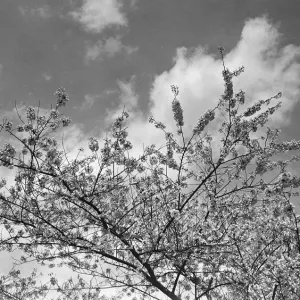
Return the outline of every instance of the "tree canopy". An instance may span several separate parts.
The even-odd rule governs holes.
[[[101,286],[122,287],[122,295],[136,299],[210,300],[215,299],[300,299],[300,245],[299,224],[300,220],[291,201],[297,200],[300,178],[291,172],[291,165],[299,160],[300,141],[279,141],[279,130],[266,127],[268,120],[280,107],[281,93],[247,106],[245,92],[233,90],[233,81],[244,69],[231,72],[224,65],[223,48],[219,48],[224,68],[222,72],[225,89],[216,106],[202,114],[191,132],[184,136],[184,113],[181,107],[178,86],[171,86],[174,97],[171,106],[178,131],[174,134],[169,132],[165,125],[151,116],[149,120],[157,130],[162,130],[166,139],[165,147],[157,149],[156,145],[147,146],[138,158],[129,155],[132,146],[125,126],[129,113],[124,109],[122,115],[115,120],[101,150],[96,137],[89,138],[90,155],[82,157],[80,148],[76,158],[69,159],[55,133],[72,122],[60,112],[67,103],[69,98],[64,88],[58,89],[56,106],[43,116],[38,108],[28,107],[25,117],[19,114],[19,125],[4,119],[0,130],[10,138],[0,149],[0,166],[16,169],[14,185],[7,187],[5,180],[1,180],[0,209],[0,223],[3,228],[0,249],[8,251],[23,250],[22,264],[33,258],[41,265],[68,266],[79,278],[60,283],[53,273],[47,284],[37,285],[37,272],[23,279],[16,269],[1,277],[0,293],[4,299],[41,299],[51,290],[57,290],[61,299],[103,299]],[[209,129],[215,121],[216,130]]]

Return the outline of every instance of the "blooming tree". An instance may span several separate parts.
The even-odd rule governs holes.
[[[300,251],[299,218],[291,202],[298,194],[300,179],[289,172],[291,163],[299,161],[300,141],[278,142],[279,130],[265,127],[270,117],[280,106],[280,94],[246,107],[244,91],[234,92],[232,80],[245,69],[230,72],[224,65],[223,48],[219,48],[224,68],[222,74],[226,88],[216,107],[205,112],[199,119],[188,138],[183,134],[184,120],[177,86],[171,86],[174,97],[172,105],[178,138],[166,129],[165,125],[151,117],[148,121],[165,134],[166,145],[158,150],[154,144],[146,148],[139,158],[130,157],[129,152],[133,146],[127,138],[126,120],[129,116],[125,110],[113,124],[110,138],[106,138],[102,150],[94,136],[89,139],[90,156],[70,160],[52,133],[70,124],[70,119],[63,116],[59,110],[69,99],[63,87],[56,92],[57,104],[47,115],[40,115],[37,109],[28,106],[26,118],[19,116],[20,124],[15,125],[5,120],[0,128],[15,142],[4,144],[0,152],[1,166],[16,169],[15,184],[9,188],[2,179],[0,199],[0,222],[5,230],[1,242],[1,248],[10,251],[17,248],[25,253],[21,260],[25,263],[33,258],[42,265],[67,267],[79,274],[78,281],[59,282],[53,273],[48,284],[34,287],[35,272],[29,279],[20,279],[17,270],[9,274],[19,279],[5,285],[5,275],[0,283],[0,292],[9,299],[20,299],[20,289],[36,300],[53,288],[61,293],[60,299],[103,299],[99,295],[103,282],[112,287],[122,287],[123,294],[138,299],[171,299],[175,300],[194,299],[300,299]],[[215,120],[219,126],[217,134],[209,134],[209,126]],[[169,176],[172,171],[175,177]]]

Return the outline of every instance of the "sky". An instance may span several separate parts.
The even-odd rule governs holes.
[[[223,46],[226,51],[225,63],[233,70],[243,65],[245,70],[236,83],[237,88],[245,90],[249,103],[257,97],[268,97],[282,90],[285,103],[276,124],[282,128],[286,138],[297,138],[297,123],[299,84],[299,39],[298,35],[300,3],[293,0],[287,1],[267,0],[235,1],[205,0],[200,1],[160,0],[151,1],[137,0],[78,0],[58,1],[28,0],[16,1],[2,0],[0,11],[0,37],[3,42],[0,48],[0,100],[1,116],[10,116],[16,102],[19,108],[40,103],[45,110],[55,103],[54,91],[61,86],[65,87],[70,97],[70,102],[63,112],[73,120],[73,126],[69,136],[81,141],[91,135],[101,137],[113,118],[119,114],[124,104],[131,112],[133,135],[145,138],[144,133],[153,134],[153,126],[146,123],[150,114],[173,127],[171,108],[172,95],[169,85],[174,84],[179,86],[182,104],[190,125],[194,125],[201,112],[215,104],[223,90],[222,68],[217,46]]]
[[[158,144],[164,144],[164,135],[147,121],[152,114],[155,119],[164,123],[170,131],[176,131],[171,109],[172,95],[170,85],[178,85],[180,93],[178,98],[182,104],[185,120],[184,132],[188,135],[202,113],[207,109],[214,107],[223,91],[222,64],[217,48],[222,45],[225,49],[225,63],[232,71],[244,65],[246,71],[233,81],[236,91],[243,89],[246,95],[248,105],[257,100],[265,99],[282,92],[282,107],[272,119],[270,124],[282,130],[281,140],[300,139],[299,125],[300,101],[300,38],[298,30],[300,26],[300,0],[184,0],[27,0],[0,0],[0,118],[13,117],[15,104],[22,110],[29,105],[36,106],[40,103],[40,107],[46,110],[56,103],[54,92],[61,86],[65,87],[71,99],[62,111],[74,121],[64,134],[65,143],[71,156],[81,146],[86,147],[88,137],[93,136],[102,140],[113,119],[120,114],[125,104],[130,116],[128,123],[129,138],[135,147],[135,154],[141,154],[143,145]],[[0,175],[8,174],[6,169],[0,168]],[[0,137],[0,145],[4,142],[4,138]]]

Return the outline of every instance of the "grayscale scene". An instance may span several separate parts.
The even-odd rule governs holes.
[[[300,34],[300,0],[0,0],[0,300],[285,300],[300,300]]]

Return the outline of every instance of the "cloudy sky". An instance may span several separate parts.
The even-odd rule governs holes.
[[[59,86],[66,87],[71,99],[64,113],[72,118],[73,126],[69,133],[75,139],[92,135],[101,136],[106,125],[120,112],[124,104],[131,111],[133,135],[138,139],[149,139],[152,143],[153,126],[147,125],[148,116],[153,115],[173,128],[170,85],[175,83],[180,89],[180,97],[185,113],[187,126],[195,124],[201,112],[215,104],[223,90],[222,69],[217,47],[221,45],[226,48],[226,64],[232,70],[244,65],[245,71],[236,82],[236,88],[245,90],[249,102],[274,95],[280,90],[283,94],[284,103],[276,124],[283,129],[286,138],[297,138],[299,102],[300,75],[299,66],[300,40],[297,29],[300,25],[300,4],[298,0],[264,0],[241,1],[237,0],[185,0],[158,0],[152,1],[138,0],[13,0],[2,0],[0,10],[0,38],[2,42],[0,49],[0,100],[1,116],[10,114],[16,101],[19,106],[37,105],[40,100],[41,106],[46,109],[56,102],[53,94]]]
[[[178,85],[180,90],[179,99],[183,106],[186,126],[183,133],[188,134],[202,112],[216,104],[223,89],[222,66],[217,47],[222,46],[226,49],[225,63],[232,70],[244,65],[246,71],[234,82],[237,90],[242,89],[246,92],[246,101],[250,102],[271,97],[281,91],[283,104],[281,110],[272,120],[273,125],[282,128],[282,139],[300,139],[299,123],[300,103],[300,38],[298,30],[300,26],[300,4],[299,0],[157,0],[1,0],[0,11],[0,118],[11,116],[15,103],[21,108],[29,105],[37,106],[40,100],[41,107],[46,109],[55,104],[54,91],[61,86],[65,87],[71,99],[64,111],[74,122],[65,135],[68,148],[80,147],[90,135],[102,139],[108,124],[122,111],[124,104],[130,113],[129,138],[140,152],[143,144],[163,144],[165,137],[148,122],[148,117],[152,115],[175,132],[176,127],[172,118],[171,106],[172,96],[170,84]]]

